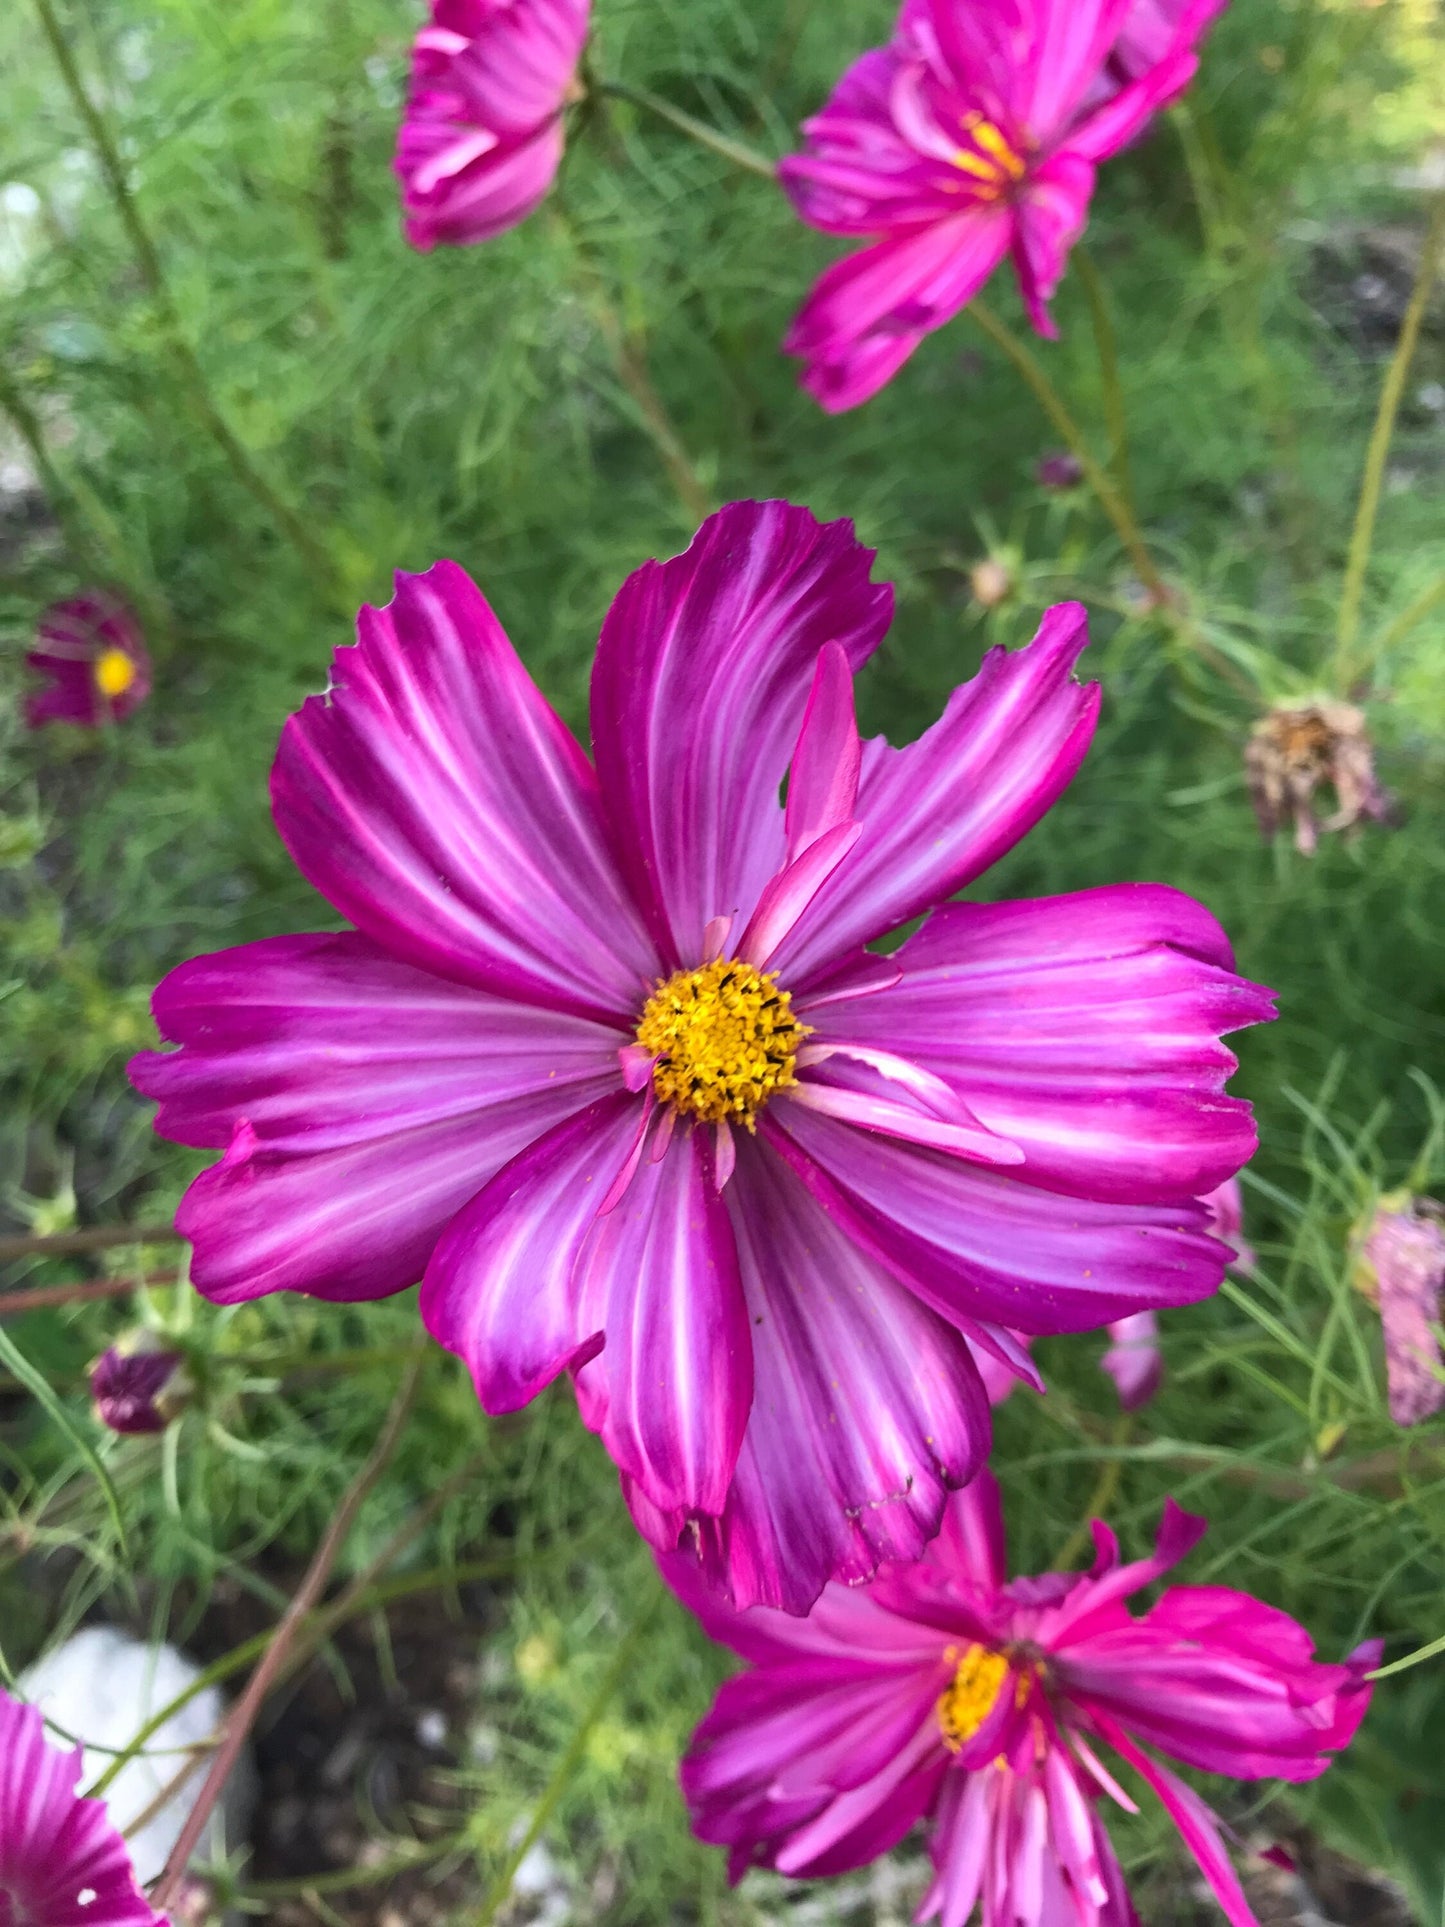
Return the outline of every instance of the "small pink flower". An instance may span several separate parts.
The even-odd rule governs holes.
[[[65,1752],[47,1743],[39,1710],[13,1700],[0,1688],[0,1927],[167,1927],[141,1894],[125,1841],[111,1824],[102,1801],[79,1798],[77,1790],[82,1770],[82,1748]]]
[[[90,1387],[97,1417],[110,1429],[121,1434],[153,1434],[163,1432],[177,1415],[188,1393],[182,1353],[165,1347],[153,1333],[143,1331],[110,1347],[91,1368]]]
[[[1433,1200],[1398,1194],[1378,1208],[1361,1248],[1363,1286],[1378,1305],[1383,1328],[1390,1416],[1398,1426],[1416,1425],[1445,1407],[1445,1367],[1437,1334],[1445,1291],[1445,1208]]]
[[[1031,322],[1042,335],[1056,334],[1047,306],[1087,218],[1097,165],[1138,135],[1153,115],[1183,92],[1197,68],[1196,46],[1221,0],[1132,7],[1122,0],[905,0],[891,44],[863,56],[845,75],[824,111],[804,125],[808,150],[781,163],[780,176],[804,221],[829,234],[864,239],[869,245],[825,271],[794,323],[783,348],[804,360],[803,384],[830,412],[851,408],[877,392],[907,360],[923,337],[955,316],[1011,253]],[[1108,68],[1115,56],[1142,65],[1126,78]]]
[[[26,725],[33,729],[55,720],[93,729],[125,719],[145,700],[151,688],[151,664],[137,620],[123,602],[98,589],[50,606],[39,622],[36,647],[25,656],[26,664],[45,680],[46,686],[27,696],[25,710]]]
[[[917,1918],[962,1927],[982,1901],[982,1927],[1136,1927],[1136,1918],[1099,1811],[1103,1796],[1136,1811],[1099,1753],[1106,1746],[1128,1763],[1161,1800],[1234,1927],[1256,1927],[1212,1811],[1144,1746],[1194,1768],[1240,1780],[1311,1781],[1352,1738],[1369,1702],[1379,1643],[1363,1645],[1341,1665],[1320,1665],[1301,1625],[1245,1593],[1217,1587],[1172,1586],[1138,1619],[1122,1603],[1185,1557],[1206,1525],[1168,1503],[1153,1558],[1122,1566],[1114,1533],[1095,1520],[1096,1561],[1091,1572],[1007,1580],[999,1490],[987,1472],[949,1502],[942,1532],[917,1563],[887,1569],[868,1587],[829,1586],[807,1618],[731,1610],[701,1591],[689,1563],[673,1555],[660,1561],[665,1577],[710,1633],[750,1663],[723,1686],[684,1760],[680,1776],[698,1837],[728,1849],[731,1879],[759,1864],[800,1879],[843,1873],[870,1863],[927,1820],[935,1878]]]
[[[563,109],[571,96],[589,25],[590,0],[432,0],[430,20],[414,41],[411,92],[399,136],[394,168],[402,183],[406,239],[418,250],[486,241],[525,220],[546,197],[563,156]]]
[[[168,1137],[225,1152],[190,1188],[178,1215],[199,1290],[225,1304],[288,1288],[339,1301],[379,1298],[422,1280],[421,1314],[437,1340],[466,1360],[489,1412],[517,1410],[564,1371],[617,1463],[639,1529],[663,1550],[685,1543],[736,1598],[805,1610],[824,1583],[918,1553],[988,1449],[989,1413],[970,1347],[1030,1370],[1007,1330],[1087,1330],[1134,1310],[1192,1302],[1216,1290],[1224,1262],[1197,1197],[1248,1160],[1256,1142],[1248,1105],[1223,1093],[1235,1062],[1221,1035],[1270,1016],[1269,994],[1237,977],[1225,934],[1200,905],[1160,885],[1125,885],[1040,901],[948,902],[1026,834],[1071,781],[1094,731],[1099,692],[1073,676],[1088,630],[1077,604],[1052,609],[1028,648],[990,651],[929,732],[904,749],[858,738],[852,679],[887,633],[893,603],[851,530],[782,503],[737,503],[709,519],[686,554],[635,573],[605,619],[592,679],[592,761],[545,702],[474,584],[450,562],[399,584],[284,733],[271,785],[277,824],[297,864],[355,930],[273,939],[184,964],[159,987],[153,1008],[174,1054],[144,1053],[131,1067]],[[886,957],[866,946],[929,911],[920,928]]]

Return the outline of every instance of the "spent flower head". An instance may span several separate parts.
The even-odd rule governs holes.
[[[1348,702],[1324,697],[1275,706],[1255,723],[1245,750],[1245,768],[1251,796],[1263,835],[1272,839],[1285,824],[1292,826],[1296,848],[1304,855],[1314,854],[1320,834],[1355,830],[1363,821],[1388,822],[1391,811],[1390,799],[1376,779],[1373,748],[1364,711]],[[1318,793],[1327,787],[1334,791],[1335,810],[1323,816]]]

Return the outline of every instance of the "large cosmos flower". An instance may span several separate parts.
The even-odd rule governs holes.
[[[82,1769],[82,1748],[63,1751],[47,1743],[39,1710],[13,1700],[0,1688],[0,1927],[166,1927],[141,1894],[126,1843],[109,1819],[103,1801],[80,1798],[76,1792]]]
[[[512,1411],[570,1369],[583,1415],[614,1455],[638,1526],[659,1548],[686,1542],[734,1597],[804,1610],[829,1578],[865,1579],[882,1560],[915,1557],[988,1448],[988,1411],[970,1345],[1032,1367],[1006,1333],[1074,1331],[1213,1292],[1227,1258],[1197,1198],[1248,1159],[1255,1142],[1248,1105],[1222,1093],[1234,1062],[1219,1034],[1269,1015],[1268,994],[1239,979],[1215,919],[1174,890],[1131,884],[1042,901],[936,906],[978,877],[1040,819],[1077,770],[1093,731],[1099,691],[1072,679],[1087,627],[1077,604],[1052,609],[1028,649],[994,651],[913,746],[858,741],[851,679],[886,634],[893,602],[851,530],[781,503],[739,503],[710,518],[684,556],[645,566],[624,585],[604,624],[592,680],[593,765],[536,689],[475,585],[451,562],[399,583],[283,734],[271,791],[279,830],[297,864],[355,931],[271,939],[181,965],[156,992],[156,1022],[180,1051],[137,1058],[132,1074],[172,1139],[226,1150],[181,1204],[197,1287],[221,1303],[289,1287],[334,1300],[374,1299],[423,1279],[422,1314],[435,1338],[467,1360],[487,1411]],[[887,957],[865,947],[930,910],[924,926]]]
[[[1196,45],[1223,0],[905,0],[892,42],[854,63],[821,113],[805,124],[806,151],[781,163],[780,176],[804,221],[824,232],[870,243],[824,272],[795,321],[783,347],[804,360],[803,384],[829,411],[848,409],[864,401],[890,380],[925,336],[960,312],[1010,253],[1033,326],[1045,336],[1056,333],[1047,306],[1086,221],[1098,164],[1137,136],[1152,116],[1181,93],[1197,69]]]
[[[93,729],[124,719],[144,701],[151,688],[151,664],[139,624],[130,609],[105,591],[92,590],[52,605],[39,620],[36,647],[26,654],[26,664],[43,679],[43,686],[27,696],[24,718],[32,730],[54,720]]]
[[[589,25],[590,0],[432,0],[430,19],[414,41],[411,90],[398,138],[394,168],[402,183],[406,239],[418,249],[488,241],[533,213],[551,187],[563,154],[563,109],[572,92]]]
[[[1244,1593],[1220,1587],[1170,1587],[1139,1620],[1122,1603],[1185,1557],[1206,1525],[1168,1504],[1153,1558],[1122,1566],[1114,1533],[1096,1520],[1093,1571],[1008,1581],[999,1490],[987,1472],[949,1503],[942,1532],[918,1563],[886,1572],[866,1588],[828,1587],[808,1617],[730,1610],[701,1590],[689,1561],[664,1557],[663,1573],[711,1634],[750,1661],[750,1669],[723,1685],[682,1766],[682,1782],[700,1838],[728,1847],[733,1880],[757,1863],[799,1878],[835,1874],[869,1864],[927,1817],[936,1877],[917,1918],[963,1927],[981,1901],[983,1927],[1139,1927],[1098,1809],[1101,1795],[1137,1811],[1097,1752],[1102,1744],[1128,1763],[1162,1802],[1234,1927],[1257,1927],[1210,1808],[1140,1742],[1192,1767],[1238,1779],[1313,1780],[1351,1739],[1368,1706],[1379,1643],[1362,1646],[1342,1665],[1316,1664],[1309,1636],[1295,1620]]]

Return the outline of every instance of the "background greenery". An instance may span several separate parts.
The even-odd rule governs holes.
[[[1373,1631],[1401,1658],[1444,1634],[1445,1426],[1399,1435],[1386,1416],[1377,1317],[1349,1286],[1351,1232],[1381,1189],[1443,1181],[1441,898],[1445,874],[1445,606],[1397,622],[1445,571],[1445,299],[1437,293],[1398,423],[1350,688],[1365,698],[1399,821],[1305,859],[1259,841],[1242,781],[1241,743],[1267,699],[1328,687],[1342,566],[1375,402],[1417,266],[1429,187],[1445,177],[1445,18],[1435,0],[1233,0],[1187,107],[1105,172],[1088,242],[1118,324],[1135,492],[1152,545],[1209,650],[1147,611],[1113,533],[1084,493],[1046,496],[1032,466],[1056,440],[999,353],[965,317],[934,338],[870,407],[830,420],[801,395],[775,344],[828,249],[772,187],[615,98],[580,108],[558,194],[531,223],[488,248],[414,256],[400,240],[389,161],[416,11],[401,0],[70,0],[60,18],[165,280],[159,296],[28,1],[0,12],[0,701],[0,1212],[13,1230],[164,1220],[197,1161],[155,1139],[122,1065],[151,1036],[149,989],[187,954],[328,921],[271,830],[264,781],[283,718],[316,688],[361,599],[386,597],[389,573],[452,554],[477,576],[546,692],[579,727],[598,622],[625,573],[686,543],[702,499],[780,494],[855,521],[901,593],[896,629],[859,690],[865,726],[915,735],[992,641],[1021,642],[1046,602],[1081,593],[1093,608],[1105,717],[1088,767],[1047,825],[985,882],[993,895],[1156,877],[1199,894],[1231,929],[1244,972],[1280,990],[1281,1022],[1244,1040],[1239,1087],[1259,1105],[1263,1146],[1245,1188],[1258,1274],[1166,1322],[1167,1389],[1126,1432],[1091,1338],[1040,1346],[1051,1396],[1016,1395],[1000,1415],[997,1456],[1020,1570],[1073,1556],[1090,1497],[1139,1549],[1167,1491],[1214,1521],[1188,1576],[1244,1586],[1303,1617],[1330,1658]],[[674,1762],[724,1665],[658,1592],[603,1455],[560,1388],[506,1428],[482,1420],[454,1362],[429,1353],[406,1438],[368,1502],[339,1569],[441,1594],[483,1576],[481,1738],[457,1760],[462,1799],[445,1835],[416,1815],[427,1866],[466,1872],[464,1919],[487,1918],[534,1817],[588,1920],[742,1922],[792,1916],[775,1881],[727,1895],[720,1857],[689,1841]],[[279,1612],[278,1574],[303,1564],[379,1430],[416,1332],[413,1301],[340,1311],[293,1299],[219,1313],[179,1286],[5,1319],[0,1422],[0,1657],[13,1670],[89,1611],[196,1637],[223,1582]],[[883,0],[598,0],[590,65],[773,155],[891,17]],[[1428,1663],[1385,1683],[1353,1755],[1287,1810],[1407,1883],[1423,1920],[1440,1918],[1445,1887],[1445,1674]],[[120,586],[143,611],[159,673],[150,705],[101,741],[19,729],[22,657],[44,603],[93,580]],[[87,1415],[84,1364],[137,1318],[180,1332],[207,1363],[198,1407],[160,1443],[109,1439]],[[1071,274],[1043,363],[1103,452],[1104,399],[1086,299]],[[1113,1829],[1156,1923],[1192,1917],[1174,1844],[1150,1819]],[[123,1273],[135,1255],[13,1265],[10,1288]],[[990,612],[971,597],[967,571],[987,551],[1010,562],[1016,592]],[[853,1884],[808,1918],[891,1916],[885,1890]],[[1222,1792],[1244,1826],[1269,1790]]]

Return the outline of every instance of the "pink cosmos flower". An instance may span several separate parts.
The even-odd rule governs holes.
[[[26,697],[25,722],[32,730],[55,720],[94,729],[125,719],[145,700],[151,688],[151,665],[138,622],[127,606],[105,591],[93,590],[50,606],[39,622],[36,648],[26,654],[26,664],[44,679],[46,686]]]
[[[761,1609],[739,1614],[700,1589],[691,1563],[673,1555],[660,1561],[667,1580],[713,1636],[751,1663],[722,1687],[680,1770],[697,1835],[728,1850],[732,1880],[757,1863],[803,1879],[866,1866],[927,1819],[935,1877],[917,1918],[962,1927],[982,1901],[982,1927],[1138,1927],[1099,1809],[1101,1794],[1136,1812],[1098,1750],[1106,1746],[1131,1766],[1165,1806],[1234,1927],[1256,1927],[1212,1811],[1144,1745],[1192,1767],[1238,1779],[1313,1780],[1351,1739],[1368,1706],[1379,1643],[1362,1646],[1341,1665],[1320,1665],[1300,1624],[1246,1594],[1221,1587],[1172,1587],[1139,1619],[1122,1602],[1175,1565],[1197,1543],[1206,1523],[1167,1504],[1154,1557],[1122,1566],[1114,1533],[1096,1520],[1093,1571],[1007,1581],[999,1489],[987,1472],[949,1502],[942,1533],[916,1564],[886,1570],[868,1587],[829,1586],[806,1619]]]
[[[82,1769],[82,1748],[65,1753],[47,1742],[39,1710],[13,1700],[0,1688],[0,1927],[167,1927],[142,1896],[124,1839],[109,1821],[103,1801],[80,1798],[76,1792]]]
[[[562,110],[575,89],[575,76],[588,31],[591,0],[432,0],[430,20],[414,40],[411,90],[393,165],[402,183],[406,238],[418,250],[485,241],[520,223],[537,208],[551,187],[563,154]]]
[[[1196,45],[1222,0],[947,0],[905,0],[892,43],[865,55],[846,73],[824,111],[806,124],[807,150],[781,163],[780,176],[804,221],[826,233],[867,240],[868,246],[826,269],[792,326],[783,348],[804,361],[803,384],[830,412],[852,408],[887,383],[926,335],[960,312],[1010,253],[1030,318],[1041,335],[1056,334],[1047,306],[1086,220],[1098,164],[1138,135],[1152,116],[1182,92],[1197,69]],[[1114,58],[1129,66],[1127,75],[1110,70]]]
[[[1057,800],[1087,751],[1100,692],[1072,678],[1088,632],[1077,604],[1052,609],[1029,648],[992,651],[918,743],[859,742],[851,680],[887,632],[893,603],[851,530],[781,503],[740,503],[710,518],[684,556],[645,566],[624,585],[604,624],[592,678],[592,763],[538,693],[478,589],[450,562],[399,582],[391,606],[361,613],[358,647],[338,650],[329,687],[286,726],[272,780],[275,819],[294,860],[355,931],[272,939],[184,964],[159,987],[154,1013],[175,1054],[144,1053],[131,1068],[168,1137],[226,1152],[189,1190],[176,1222],[195,1247],[192,1280],[218,1303],[289,1288],[340,1301],[382,1297],[417,1281],[428,1329],[468,1363],[487,1411],[515,1410],[570,1369],[584,1419],[615,1457],[637,1524],[656,1547],[692,1546],[712,1582],[738,1598],[805,1610],[828,1578],[866,1579],[882,1560],[916,1556],[988,1448],[988,1413],[970,1345],[1032,1370],[1006,1331],[1086,1330],[1132,1310],[1197,1300],[1216,1289],[1224,1261],[1197,1196],[1247,1160],[1255,1143],[1248,1105],[1222,1094],[1234,1061],[1219,1034],[1269,1016],[1269,995],[1240,979],[1215,919],[1176,891],[1136,884],[1037,901],[936,906],[984,873]],[[889,957],[865,946],[932,909],[923,927]]]

